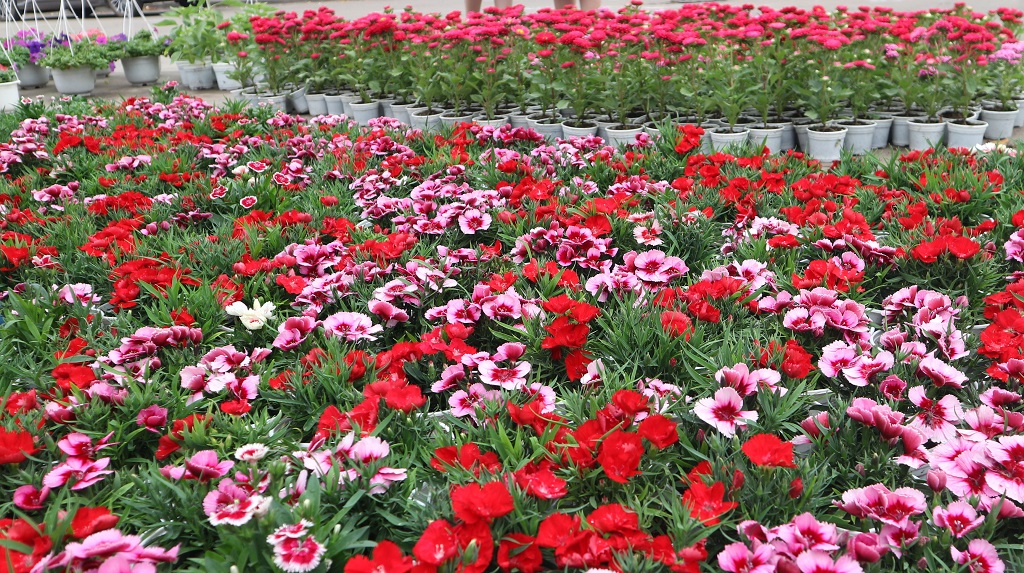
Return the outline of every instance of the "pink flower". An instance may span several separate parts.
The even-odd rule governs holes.
[[[217,489],[208,493],[205,497],[203,503],[203,509],[211,524],[217,526],[225,524],[236,526],[240,526],[250,521],[259,510],[268,505],[269,500],[257,495],[250,496],[247,491],[237,486],[229,479],[224,479],[219,482]]]
[[[307,316],[302,316],[298,317],[290,317],[278,326],[278,335],[273,342],[273,347],[283,350],[291,350],[297,347],[302,343],[318,324],[315,318]]]
[[[931,379],[934,384],[939,387],[947,386],[951,386],[955,388],[962,388],[964,383],[968,380],[967,376],[952,366],[933,356],[929,356],[922,359],[918,365],[918,373]]]
[[[27,511],[43,509],[43,503],[49,495],[50,487],[44,487],[40,490],[29,484],[16,488],[13,494],[13,503],[20,509]]]
[[[318,567],[326,550],[325,546],[317,541],[314,537],[310,536],[302,540],[287,538],[273,546],[274,552],[274,564],[287,573],[301,573],[311,571]]]
[[[458,217],[459,226],[463,233],[469,235],[474,235],[479,231],[483,231],[489,229],[492,222],[492,216],[477,209],[467,209]]]
[[[378,495],[386,492],[393,483],[404,481],[407,477],[407,470],[387,467],[381,467],[374,476],[370,478],[370,488],[368,493],[372,495]]]
[[[828,553],[821,551],[808,551],[799,555],[796,560],[797,567],[801,573],[863,573],[863,570],[857,561],[848,556],[841,556],[838,560],[834,561]]]
[[[504,368],[497,366],[495,362],[490,360],[479,363],[478,368],[482,382],[489,385],[502,387],[504,389],[518,389],[525,385],[527,375],[531,370],[531,364],[527,362],[521,362],[517,363],[511,368]]]
[[[476,419],[476,408],[483,405],[484,401],[498,401],[502,398],[499,390],[489,390],[482,384],[476,383],[469,386],[468,391],[460,390],[454,393],[449,399],[452,414],[458,417],[470,416]]]
[[[176,466],[165,466],[161,469],[161,473],[170,479],[194,479],[205,482],[222,477],[234,466],[234,462],[229,460],[219,461],[217,453],[213,450],[204,450],[195,453],[190,459],[186,461],[184,467]]]
[[[744,543],[733,543],[724,547],[717,557],[720,568],[730,573],[772,573],[776,570],[773,562],[774,552],[771,545],[755,542],[753,552]]]
[[[328,337],[339,337],[351,342],[362,340],[377,340],[374,334],[384,331],[380,325],[373,325],[370,317],[360,313],[352,312],[340,312],[327,317],[323,322],[323,327]]]
[[[385,457],[390,453],[390,448],[387,442],[375,436],[368,436],[363,438],[349,449],[348,456],[352,460],[367,464],[374,460],[380,459]]]
[[[946,528],[958,539],[981,525],[984,521],[984,517],[980,517],[974,507],[963,501],[957,501],[950,503],[946,508],[935,507],[931,516],[936,526]]]
[[[738,426],[745,426],[748,421],[756,421],[758,417],[757,411],[742,411],[743,402],[741,397],[736,390],[730,387],[718,389],[713,398],[709,397],[697,401],[694,407],[694,414],[707,423],[715,427],[724,435],[728,437],[734,436]]]
[[[968,565],[968,573],[1004,573],[1005,567],[994,546],[988,541],[981,539],[975,539],[969,542],[967,550],[962,552],[955,547],[950,548],[951,554],[955,562],[962,565]]]
[[[385,321],[385,327],[390,328],[400,323],[408,322],[409,318],[408,313],[388,302],[377,300],[373,300],[368,304],[370,312],[377,316]]]
[[[168,410],[155,404],[145,408],[139,412],[137,419],[137,425],[146,427],[147,430],[156,433],[160,433],[160,429],[166,424],[167,420]]]
[[[61,487],[74,477],[75,483],[70,489],[76,491],[86,488],[102,480],[105,475],[114,473],[113,471],[104,469],[110,464],[110,458],[104,458],[94,461],[78,457],[70,457],[64,463],[60,464],[43,477],[43,486],[50,488]]]
[[[947,395],[936,401],[926,398],[926,389],[922,386],[917,386],[910,389],[908,396],[911,402],[922,410],[910,420],[909,426],[918,429],[924,436],[926,440],[947,441],[953,439],[957,433],[954,424],[960,422],[965,416],[959,400],[953,395]]]

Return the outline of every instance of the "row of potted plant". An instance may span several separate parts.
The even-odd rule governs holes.
[[[551,11],[523,14],[521,6],[478,14],[379,13],[348,21],[324,7],[302,13],[272,12],[266,5],[253,5],[226,20],[212,7],[181,8],[170,46],[187,87],[213,87],[215,66],[221,66],[243,98],[266,101],[291,112],[320,114],[345,108],[352,115],[372,117],[380,105],[402,120],[410,107],[409,120],[415,127],[470,119],[521,122],[549,135],[617,131],[630,141],[643,122],[674,118],[708,126],[717,145],[753,140],[780,151],[806,138],[805,147],[817,147],[822,156],[836,155],[842,147],[861,154],[882,141],[921,149],[949,137],[951,145],[968,146],[1009,136],[1024,101],[1020,10],[1000,9],[983,15],[962,6],[949,10],[898,12],[883,7],[836,11],[739,7],[713,4],[691,4],[673,11],[647,12],[633,4],[616,12]],[[186,77],[196,65],[208,78],[197,85]]]
[[[26,30],[5,41],[4,46],[14,64],[20,86],[27,89],[45,86],[52,76],[56,89],[63,94],[73,95],[90,93],[94,89],[96,77],[108,74],[113,68],[115,61],[121,61],[127,79],[131,84],[144,85],[155,83],[160,77],[160,57],[167,49],[165,40],[148,31],[140,31],[129,38],[124,35],[108,37],[98,33],[86,33],[76,37],[45,35],[36,30]]]

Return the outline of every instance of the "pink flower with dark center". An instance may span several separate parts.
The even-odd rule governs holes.
[[[932,514],[932,518],[936,526],[946,528],[958,539],[981,525],[984,521],[984,517],[979,516],[973,506],[963,501],[957,501],[950,503],[946,508],[935,507]]]
[[[319,566],[326,549],[324,545],[320,543],[313,537],[309,536],[302,540],[289,538],[274,546],[274,564],[287,573],[302,573],[314,570]]]
[[[186,460],[184,467],[176,466],[164,466],[160,472],[170,479],[195,479],[201,482],[207,482],[224,476],[234,466],[234,462],[229,460],[219,461],[217,453],[213,450],[204,450],[195,453],[190,459]]]
[[[1005,564],[999,557],[995,547],[988,541],[981,539],[970,540],[966,551],[960,551],[955,546],[950,548],[951,554],[955,562],[962,565],[968,565],[968,573],[1005,573]]]
[[[450,397],[449,402],[452,414],[458,417],[470,416],[476,419],[476,407],[482,406],[484,401],[498,401],[502,398],[499,390],[488,390],[483,384],[475,383],[470,386],[468,391],[460,390],[456,392]]]
[[[801,573],[863,573],[863,570],[856,560],[848,556],[843,555],[837,560],[833,561],[832,557],[826,552],[820,551],[808,551],[799,555],[796,560],[797,567]]]
[[[156,433],[160,433],[160,429],[167,423],[168,410],[155,404],[145,408],[138,413],[137,420],[137,424],[144,427],[149,431]]]
[[[385,322],[384,328],[391,328],[397,324],[409,321],[409,314],[390,303],[385,301],[373,300],[368,305],[370,312],[377,316]]]
[[[267,539],[268,543],[274,546],[279,545],[289,539],[299,539],[305,536],[309,530],[314,524],[306,519],[301,519],[298,523],[294,524],[281,526],[272,533]]]
[[[820,522],[809,513],[804,513],[793,518],[790,523],[779,526],[776,530],[776,537],[785,544],[786,552],[790,555],[796,555],[809,550],[834,551],[839,549],[837,527],[832,524]]]
[[[318,321],[314,318],[309,316],[302,316],[298,317],[290,317],[278,326],[278,335],[273,342],[273,347],[283,350],[291,350],[298,347],[318,325]]]
[[[474,235],[479,231],[483,231],[489,229],[492,222],[492,217],[488,214],[477,209],[466,209],[458,218],[459,226],[463,233],[469,235]]]
[[[933,356],[929,356],[922,359],[918,365],[918,373],[930,379],[937,387],[950,386],[956,388],[962,388],[964,383],[968,380],[967,376],[954,367]]]
[[[44,486],[41,490],[30,484],[17,487],[13,494],[13,502],[17,508],[27,511],[39,510],[43,508],[43,504],[50,492],[50,488]]]
[[[264,501],[261,496],[255,495],[250,496],[248,492],[234,484],[230,479],[220,480],[217,489],[208,493],[205,497],[203,503],[203,509],[211,524],[216,526],[225,525],[241,526],[250,521]]]
[[[734,388],[726,387],[718,390],[714,396],[698,400],[694,407],[694,414],[702,420],[718,429],[722,434],[728,437],[734,436],[738,427],[746,425],[748,421],[755,421],[759,418],[756,411],[742,411],[743,402],[742,398]]]
[[[908,397],[921,411],[911,419],[909,426],[918,429],[924,436],[926,440],[947,441],[954,438],[956,434],[956,428],[954,424],[963,420],[964,413],[959,400],[953,395],[947,395],[936,401],[926,397],[926,389],[922,386],[917,386],[909,390]]]
[[[404,469],[385,467],[379,469],[375,475],[371,477],[369,482],[370,488],[368,493],[372,495],[378,495],[386,492],[392,484],[403,481],[407,478],[407,471]]]
[[[512,368],[505,368],[499,367],[493,360],[487,360],[482,362],[478,365],[481,381],[486,384],[510,390],[520,388],[526,384],[526,377],[531,370],[531,364],[527,362],[522,362],[516,363]]]
[[[43,486],[50,488],[61,487],[73,478],[76,483],[69,489],[76,491],[86,488],[102,480],[105,475],[114,473],[113,471],[104,469],[110,464],[110,458],[104,458],[94,461],[77,457],[70,457],[65,462],[60,464],[43,477]]]
[[[368,436],[363,438],[349,449],[347,453],[348,457],[363,464],[367,464],[372,461],[386,457],[390,453],[390,448],[387,442],[375,436]]]
[[[742,543],[733,543],[724,547],[717,557],[718,563],[720,568],[730,573],[772,573],[776,570],[773,562],[774,552],[771,545],[755,542],[753,551]]]
[[[373,335],[383,331],[383,327],[379,325],[373,325],[370,317],[360,313],[350,312],[340,312],[327,317],[323,322],[324,330],[328,337],[339,337],[351,342],[363,340],[375,340],[378,338]]]

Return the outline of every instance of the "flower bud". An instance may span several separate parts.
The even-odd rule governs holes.
[[[791,481],[789,488],[788,494],[791,499],[797,499],[802,495],[804,487],[803,484],[802,479],[798,477]]]
[[[947,475],[942,470],[932,469],[927,472],[927,483],[929,487],[934,493],[939,493],[946,488]]]
[[[879,540],[877,535],[872,533],[861,533],[850,539],[847,548],[848,553],[852,554],[858,562],[874,563],[880,560],[888,550],[885,546],[879,544]]]
[[[732,481],[731,491],[735,491],[741,489],[745,482],[745,477],[743,473],[739,470],[735,470]]]

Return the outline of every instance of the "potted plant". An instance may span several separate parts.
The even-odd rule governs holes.
[[[55,87],[61,93],[67,95],[79,95],[91,93],[95,87],[96,77],[96,71],[108,68],[110,62],[108,49],[86,38],[80,41],[70,43],[66,45],[54,45],[48,51],[45,57],[40,60],[40,65],[52,68]]]
[[[843,145],[845,149],[855,155],[862,155],[873,149],[876,122],[868,118],[870,106],[877,97],[874,78],[879,72],[872,60],[856,59],[845,63],[836,71],[843,85],[854,87],[846,90],[851,118],[838,121],[837,125],[847,129],[847,133]],[[848,57],[855,55],[851,53]]]
[[[1024,41],[1004,42],[1000,48],[988,56],[988,65],[985,69],[983,77],[983,88],[986,94],[992,101],[987,105],[983,106],[981,114],[983,120],[989,124],[984,136],[989,139],[1004,139],[1010,136],[1014,127],[1024,126],[1024,68]],[[1018,114],[1012,115],[1010,110],[1016,110]]]
[[[602,83],[599,70],[592,66],[585,53],[571,45],[561,45],[558,51],[566,87],[564,95],[567,106],[572,112],[572,117],[565,119],[562,123],[563,135],[571,136],[595,135],[598,130],[598,124],[595,120],[596,103],[593,94],[598,93]]]
[[[219,59],[220,47],[220,38],[217,27],[222,21],[220,14],[203,3],[192,6],[182,6],[171,10],[169,14],[178,20],[164,20],[157,25],[174,26],[170,35],[171,40],[166,52],[177,64],[181,77],[182,84],[189,89],[212,89],[217,81],[211,62]]]
[[[31,28],[19,31],[14,37],[4,41],[4,46],[7,50],[15,66],[21,88],[28,89],[42,87],[48,83],[50,76],[50,70],[37,64],[44,57],[52,39],[37,30]]]
[[[5,66],[0,65],[0,110],[8,110],[17,106],[20,100],[19,83],[16,72],[12,69]]]
[[[783,149],[783,117],[772,117],[772,113],[781,114],[783,109],[778,107],[785,98],[784,92],[790,89],[785,79],[794,64],[786,61],[784,50],[780,46],[780,39],[755,36],[747,49],[749,56],[746,65],[751,69],[752,77],[749,85],[751,105],[758,111],[760,122],[749,127],[749,141],[756,146],[768,148],[771,153],[777,153]]]
[[[945,124],[939,117],[939,111],[951,100],[944,90],[947,72],[939,67],[939,60],[929,55],[922,55],[918,59],[918,83],[916,89],[911,92],[911,104],[922,111],[922,115],[911,118],[908,122],[908,145],[911,150],[921,150],[933,147],[942,142],[945,131]]]
[[[848,39],[836,30],[826,29],[814,31],[807,36],[807,41],[802,43],[802,47],[807,54],[809,63],[805,70],[804,81],[800,82],[797,90],[803,104],[806,116],[816,122],[807,127],[807,141],[806,154],[826,164],[838,160],[848,132],[847,128],[834,124],[840,103],[848,99],[852,92],[852,88],[846,84],[840,75],[842,67],[838,60],[840,48],[850,43]]]
[[[166,52],[167,44],[163,39],[158,39],[150,31],[140,31],[131,38],[121,42],[117,43],[120,49],[120,57],[126,78],[132,85],[148,85],[157,82],[160,76],[160,57]]]
[[[751,103],[751,95],[754,83],[754,77],[750,69],[742,64],[736,46],[723,43],[717,46],[718,52],[708,61],[707,74],[708,89],[714,94],[713,107],[721,115],[724,125],[711,129],[710,135],[713,149],[718,150],[730,145],[737,145],[745,143],[749,136],[749,129],[740,125],[740,116]]]

